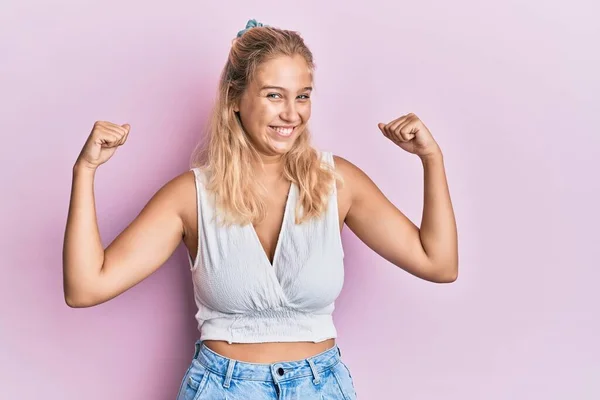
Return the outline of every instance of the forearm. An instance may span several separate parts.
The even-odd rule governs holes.
[[[441,152],[421,158],[424,169],[424,205],[420,233],[421,243],[431,262],[443,277],[449,280],[456,279],[458,272],[458,252],[456,223],[446,178],[443,156]]]
[[[104,260],[104,252],[97,223],[94,194],[94,183],[95,171],[85,167],[74,166],[73,170],[72,189],[63,246],[63,274],[64,292],[67,303],[76,303],[88,294],[86,289],[94,286],[92,282],[99,276]]]

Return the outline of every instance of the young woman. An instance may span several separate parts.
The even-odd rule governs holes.
[[[97,121],[74,166],[72,192],[64,243],[64,290],[66,302],[70,307],[88,307],[110,300],[146,278],[167,261],[182,239],[188,250],[200,333],[191,363],[182,381],[177,399],[356,399],[352,378],[335,343],[337,333],[331,315],[344,278],[341,230],[345,223],[364,243],[391,263],[422,279],[438,283],[455,281],[458,271],[457,234],[441,151],[426,126],[412,112],[378,127],[395,144],[423,160],[425,188],[422,224],[419,229],[381,193],[375,184],[358,168],[345,159],[311,147],[308,123],[310,118],[314,63],[312,54],[298,33],[266,26],[251,20],[235,39],[222,74],[208,138],[191,169],[165,184],[150,200],[137,217],[105,250],[101,245],[95,211],[93,185],[95,172],[127,139],[131,126]]]

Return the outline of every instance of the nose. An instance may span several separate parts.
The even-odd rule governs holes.
[[[298,112],[296,106],[294,99],[287,101],[284,104],[282,109],[280,113],[280,118],[285,121],[288,122],[295,122],[300,120]]]

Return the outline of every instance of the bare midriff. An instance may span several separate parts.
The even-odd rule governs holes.
[[[272,363],[288,361],[295,361],[305,359],[323,352],[331,348],[335,345],[335,339],[328,339],[319,343],[309,342],[282,342],[260,343],[234,343],[230,344],[224,341],[207,340],[203,342],[209,349],[222,356],[244,362],[257,363],[263,363],[267,364]]]

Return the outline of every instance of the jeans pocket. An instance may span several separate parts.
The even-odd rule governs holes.
[[[203,367],[198,361],[194,359],[191,364],[182,381],[179,392],[177,396],[177,400],[194,400],[198,399],[205,387],[209,377],[210,372]]]
[[[340,363],[346,371],[351,382],[353,387],[354,387],[354,382],[350,371],[346,364],[342,362],[340,362]]]
[[[350,374],[348,367],[341,361],[332,367],[332,371],[341,390],[346,400],[356,400],[357,396],[354,385],[353,380]]]

